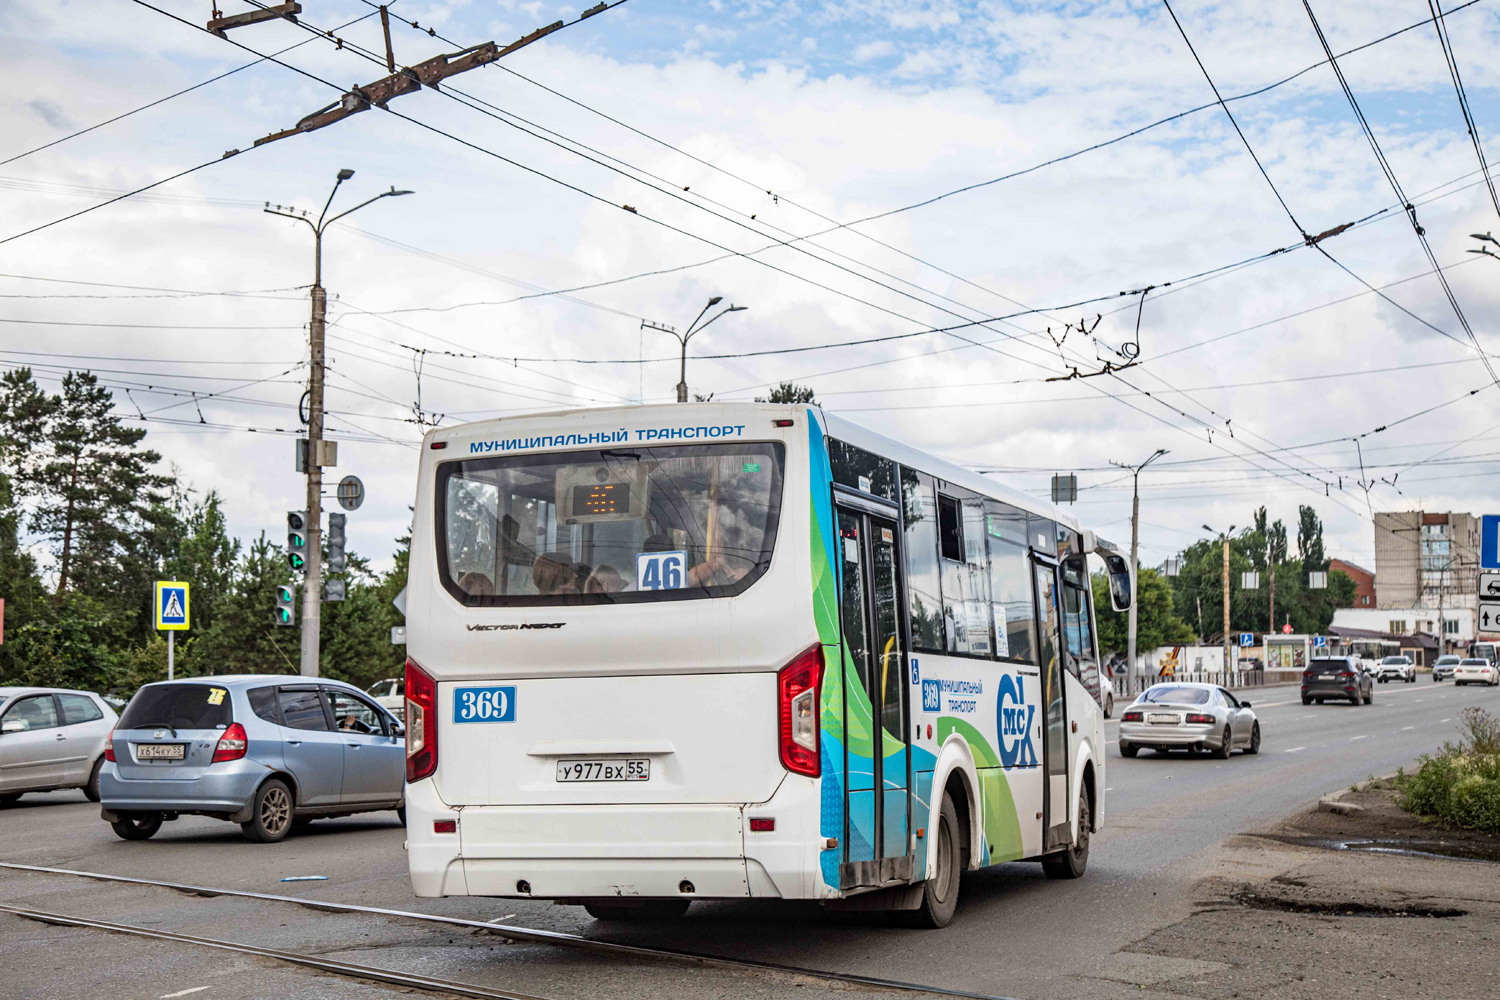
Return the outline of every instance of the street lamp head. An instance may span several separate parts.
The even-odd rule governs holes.
[[[1470,233],[1471,237],[1483,241],[1500,244],[1500,240],[1498,240],[1489,233]]]
[[[397,190],[392,186],[391,190],[387,194],[390,196],[401,196],[416,193],[411,190]]]
[[[1212,529],[1209,525],[1205,524],[1202,526],[1204,530],[1212,534],[1214,533],[1214,529]]]
[[[725,310],[725,312],[747,311],[748,307],[743,307],[732,305]]]
[[[708,307],[712,307],[722,301],[722,296],[712,296],[708,301]]]
[[[337,176],[337,180],[341,182],[349,179],[354,176],[355,170],[344,168],[338,171]]]

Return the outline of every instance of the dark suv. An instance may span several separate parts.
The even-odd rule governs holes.
[[[1359,661],[1352,657],[1313,658],[1303,673],[1301,695],[1304,706],[1315,701],[1319,703],[1331,698],[1346,699],[1357,706],[1362,703],[1367,705],[1373,703],[1373,683],[1369,674],[1360,668]]]

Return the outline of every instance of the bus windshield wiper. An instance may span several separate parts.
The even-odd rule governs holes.
[[[639,460],[641,456],[638,452],[609,449],[605,449],[600,452],[602,456],[614,458],[629,458]]]

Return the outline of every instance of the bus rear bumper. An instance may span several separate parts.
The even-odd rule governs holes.
[[[460,895],[556,899],[645,898],[822,898],[833,892],[820,877],[819,853],[823,846],[816,827],[819,796],[817,780],[788,777],[769,801],[757,804],[647,804],[468,806],[454,809],[441,803],[430,781],[408,788],[409,860],[416,895]],[[458,817],[458,836],[432,834],[433,819]],[[774,820],[774,830],[752,829],[751,820]]]

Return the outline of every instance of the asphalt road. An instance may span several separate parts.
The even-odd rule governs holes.
[[[1124,759],[1109,745],[1106,828],[1094,839],[1088,875],[1076,882],[1048,882],[1035,864],[1010,864],[965,876],[957,920],[941,933],[889,928],[878,916],[824,913],[812,904],[700,903],[676,923],[621,927],[594,924],[580,908],[525,901],[474,899],[416,900],[409,893],[401,829],[391,813],[318,822],[279,845],[251,845],[228,823],[189,817],[167,825],[148,843],[120,842],[78,792],[32,795],[0,813],[0,860],[95,871],[436,913],[823,969],[852,972],[1020,998],[1150,997],[1132,977],[1140,959],[1120,949],[1193,912],[1191,886],[1225,838],[1273,821],[1330,791],[1408,765],[1454,736],[1464,706],[1481,704],[1500,715],[1500,689],[1435,684],[1425,677],[1414,684],[1377,684],[1374,706],[1302,705],[1295,687],[1246,692],[1262,722],[1263,752],[1224,761],[1175,753]],[[320,954],[552,997],[753,997],[783,995],[792,984],[803,998],[842,992],[813,981],[644,961],[621,961],[373,917],[330,914],[284,904],[189,896],[170,891],[0,870],[0,902]],[[7,956],[0,997],[161,997],[176,994],[195,997],[378,997],[400,991],[200,949],[30,922],[0,913],[0,951]],[[328,881],[281,883],[294,875],[325,875]]]

